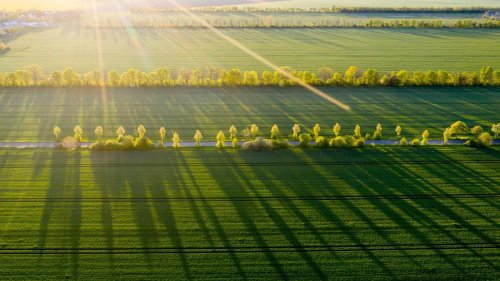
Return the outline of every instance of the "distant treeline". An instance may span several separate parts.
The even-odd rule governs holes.
[[[482,68],[479,72],[449,72],[441,70],[418,71],[412,72],[403,70],[386,73],[371,69],[362,71],[356,67],[352,66],[344,72],[335,72],[331,68],[325,67],[316,72],[302,71],[295,70],[289,67],[284,67],[279,71],[242,71],[238,69],[225,70],[212,67],[204,69],[181,69],[173,72],[166,68],[159,68],[151,72],[146,72],[132,68],[122,73],[113,70],[105,74],[96,70],[81,74],[70,68],[45,74],[40,66],[34,65],[8,74],[0,74],[0,87],[122,87],[126,88],[145,87],[235,87],[243,86],[252,87],[288,87],[299,86],[299,81],[315,86],[500,86],[500,71],[494,71],[492,67],[487,66]]]
[[[250,12],[254,13],[258,12],[263,13],[483,13],[486,11],[493,11],[500,10],[497,8],[481,7],[444,7],[440,8],[436,7],[396,7],[392,8],[380,7],[342,7],[338,6],[318,8],[300,8],[278,7],[273,8],[240,6],[209,6],[207,7],[198,7],[188,9],[194,12],[204,12],[208,13],[213,12]],[[145,8],[135,8],[130,11],[134,13],[163,13],[182,12],[182,10],[175,8],[163,8],[147,7]]]
[[[215,19],[204,19],[207,24],[216,28],[500,28],[500,21],[487,19],[483,20],[436,20],[421,20],[411,19],[389,20],[373,19],[369,20],[365,19],[357,21],[350,19],[308,19],[296,18],[284,19],[259,17],[253,18],[221,18]],[[131,27],[136,28],[205,28],[205,26],[196,20],[188,19],[174,19],[167,18],[163,19],[146,19],[134,20],[125,23],[119,20],[109,20],[96,22],[88,22],[83,24],[83,28],[127,28]]]

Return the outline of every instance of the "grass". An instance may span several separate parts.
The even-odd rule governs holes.
[[[488,150],[443,147],[419,149],[382,148],[348,151],[295,150],[258,153],[216,149],[131,153],[113,153],[67,152],[47,150],[0,150],[0,202],[0,276],[3,281],[19,275],[26,279],[90,278],[95,279],[157,279],[168,275],[170,279],[278,279],[315,280],[340,278],[349,280],[370,279],[390,280],[394,278],[428,280],[495,280],[498,270],[496,262],[498,221],[499,152],[497,148]]]
[[[403,128],[403,136],[412,139],[428,128],[432,139],[441,139],[443,131],[454,121],[461,120],[471,125],[480,125],[488,131],[492,124],[498,122],[499,88],[331,88],[322,90],[353,108],[351,112],[344,111],[301,88],[225,88],[217,89],[195,88],[141,89],[107,89],[104,96],[99,89],[0,89],[0,141],[53,141],[52,128],[57,125],[61,127],[63,137],[72,134],[73,126],[80,125],[84,130],[84,138],[94,140],[94,128],[100,124],[104,129],[104,138],[114,137],[117,126],[123,125],[129,134],[134,134],[138,125],[143,124],[148,130],[147,135],[155,140],[159,139],[158,129],[163,126],[167,129],[167,139],[171,138],[174,129],[178,132],[182,140],[191,142],[196,129],[201,129],[206,140],[214,141],[218,130],[227,130],[234,124],[240,131],[254,123],[259,126],[261,135],[269,137],[271,126],[277,123],[283,136],[291,134],[293,124],[300,123],[303,131],[310,130],[318,122],[322,128],[321,135],[330,136],[335,122],[341,122],[343,134],[351,134],[358,122],[362,129],[362,134],[373,133],[378,122],[383,124],[385,138],[395,138],[394,128],[400,124]]]
[[[338,71],[344,72],[349,66],[354,65],[363,69],[376,68],[383,72],[404,69],[411,70],[444,69],[448,71],[477,71],[486,64],[500,70],[500,55],[496,50],[500,49],[500,30],[426,29],[405,30],[397,29],[232,29],[221,31],[230,36],[278,65],[289,66],[302,70],[317,71],[320,67],[329,66]],[[123,72],[131,67],[149,71],[164,66],[172,69],[214,66],[228,69],[236,67],[246,70],[263,70],[268,68],[243,52],[210,32],[202,29],[106,29],[100,31],[100,42],[93,29],[79,29],[77,24],[67,24],[63,28],[29,33],[12,39],[8,44],[12,50],[4,55],[0,56],[0,72],[13,71],[28,65],[39,64],[48,72],[59,70],[69,66],[80,72],[102,68],[106,71],[113,69]]]

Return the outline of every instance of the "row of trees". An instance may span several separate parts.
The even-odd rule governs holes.
[[[207,24],[216,28],[500,28],[500,21],[487,18],[480,20],[463,19],[459,20],[425,19],[377,19],[355,18],[319,18],[297,17],[293,18],[280,16],[276,17],[272,16],[258,17],[228,17],[225,15],[220,17],[203,19]],[[205,28],[205,26],[198,21],[188,17],[182,18],[174,18],[167,17],[163,18],[152,18],[136,19],[126,22],[108,19],[106,20],[84,22],[82,26],[85,28],[143,28]]]
[[[205,6],[201,7],[195,7],[190,9],[191,11],[196,12],[212,13],[213,12],[225,12],[260,13],[258,12],[267,13],[483,13],[491,8],[484,7],[348,7],[337,6],[316,8],[280,7],[266,7],[244,6]],[[131,9],[131,12],[136,13],[163,13],[182,12],[181,10],[174,8],[143,7]]]
[[[357,124],[352,134],[341,136],[341,125],[337,123],[332,128],[333,135],[330,139],[321,135],[322,129],[318,123],[312,129],[313,135],[306,133],[301,133],[303,128],[298,124],[294,124],[291,130],[293,140],[299,140],[299,147],[307,147],[311,141],[315,140],[315,146],[321,148],[333,147],[338,148],[346,148],[363,147],[368,139],[380,140],[383,138],[383,126],[379,123],[372,134],[369,133],[362,137],[361,127]],[[152,141],[146,137],[146,128],[142,124],[136,129],[137,137],[127,135],[124,126],[119,126],[116,131],[116,139],[103,140],[104,129],[99,125],[93,130],[97,140],[90,148],[94,150],[110,150],[123,149],[127,150],[140,149],[151,149],[155,147]],[[470,146],[489,146],[492,142],[492,136],[480,126],[476,126],[471,129],[462,121],[457,121],[444,130],[443,137],[445,146],[453,138],[467,138]],[[280,129],[277,124],[273,125],[269,133],[269,141],[263,142],[261,136],[259,137],[259,128],[255,123],[241,131],[242,140],[258,140],[247,145],[253,149],[271,144],[271,146],[288,147],[288,141],[281,140]],[[70,149],[76,148],[83,140],[83,129],[77,125],[73,130],[73,136],[67,137],[61,141],[61,130],[58,126],[52,130],[57,142],[61,142],[64,147]],[[217,148],[225,148],[226,140],[231,142],[234,148],[239,148],[238,130],[233,124],[227,132],[219,131],[215,138]],[[401,146],[412,145],[428,145],[430,134],[428,130],[424,131],[419,138],[415,138],[410,143],[406,138],[401,136],[403,130],[402,126],[397,126],[394,131]],[[158,130],[159,138],[158,146],[163,147],[166,140],[167,131],[164,126]],[[171,140],[173,148],[180,148],[181,144],[180,134],[173,130]],[[204,136],[200,130],[196,130],[193,139],[196,147],[200,147]],[[500,132],[500,123],[492,125],[491,131],[497,139]]]
[[[173,72],[166,68],[159,68],[151,72],[146,72],[133,68],[122,73],[112,70],[105,75],[97,70],[87,72],[82,75],[71,68],[46,74],[40,66],[33,65],[6,75],[0,73],[0,87],[105,87],[161,87],[182,86],[197,87],[254,86],[298,86],[297,81],[291,79],[279,71],[243,71],[236,69],[227,70],[210,67],[203,70],[199,69],[183,69]],[[375,69],[368,69],[363,71],[352,65],[344,73],[336,72],[330,68],[325,67],[316,72],[302,71],[295,70],[290,67],[282,67],[283,71],[287,72],[306,83],[315,86],[500,86],[500,71],[496,70],[489,66],[484,67],[478,72],[449,72],[442,70],[417,71],[411,72],[403,70],[386,73],[380,72]]]

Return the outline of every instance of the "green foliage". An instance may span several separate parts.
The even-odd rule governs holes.
[[[414,146],[420,146],[420,141],[417,137],[415,140],[414,138],[411,142],[411,145]]]
[[[300,132],[301,132],[301,129],[299,124],[294,124],[293,128],[292,129],[293,135],[293,139],[298,140]]]
[[[345,148],[346,146],[346,142],[344,137],[338,136],[339,137],[332,138],[329,143],[330,147],[335,148]]]
[[[471,129],[471,133],[477,137],[483,133],[484,131],[482,127],[480,126],[475,126]]]
[[[221,149],[225,147],[225,136],[223,132],[221,131],[220,130],[216,137],[216,148]]]
[[[399,141],[399,145],[402,146],[408,146],[409,144],[406,138],[404,137]]]
[[[318,148],[327,148],[329,147],[329,143],[326,138],[321,136],[322,137],[317,137],[315,140],[315,146]]]
[[[310,134],[304,133],[299,136],[299,147],[305,148],[310,146],[309,145],[309,144],[312,139]]]
[[[155,148],[154,144],[153,143],[149,138],[145,137],[138,137],[140,138],[136,138],[134,142],[134,146],[135,150],[151,150]]]
[[[232,147],[236,149],[239,147],[239,140],[237,138],[233,138],[232,141]]]
[[[468,125],[461,121],[457,121],[454,123],[449,127],[450,129],[449,133],[453,136],[465,135],[468,134],[469,130]]]
[[[279,138],[280,131],[278,126],[276,124],[272,126],[271,131],[271,139],[275,140]]]

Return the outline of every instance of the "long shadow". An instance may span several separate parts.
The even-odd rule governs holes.
[[[225,231],[215,212],[208,202],[204,200],[205,198],[201,189],[192,171],[192,167],[190,167],[183,154],[178,157],[179,165],[183,166],[188,180],[192,183],[194,190],[196,193],[198,198],[200,198],[202,207],[207,216],[214,227],[217,234],[224,247],[228,249],[228,254],[233,262],[236,268],[240,278],[243,280],[247,280],[245,273],[237,256],[234,252],[230,250],[232,247],[230,240]],[[211,246],[215,246],[212,240],[209,236],[208,240]],[[186,190],[189,190],[189,187],[186,187]],[[192,194],[189,195],[193,198]]]
[[[158,245],[158,235],[154,221],[149,201],[146,200],[147,194],[145,187],[147,186],[143,176],[148,173],[141,173],[144,171],[139,160],[138,165],[131,168],[134,170],[124,170],[122,174],[125,180],[125,184],[130,189],[131,199],[130,203],[139,238],[142,246],[144,250],[145,258],[150,268],[153,268],[151,256],[151,249]],[[141,157],[141,152],[137,152],[132,155],[133,152],[127,153],[122,153],[118,152],[113,160],[116,164],[127,163],[132,159],[137,160],[138,157]]]
[[[73,200],[71,209],[70,224],[70,245],[73,250],[71,255],[72,269],[72,275],[74,279],[78,279],[79,261],[79,255],[78,251],[80,244],[82,213],[82,193],[80,185],[80,169],[81,155],[80,151],[71,152],[71,159],[69,164],[70,174],[69,182],[72,183],[72,196]]]
[[[180,259],[182,267],[187,279],[189,280],[193,279],[186,254],[184,251],[183,244],[177,226],[175,215],[169,200],[162,201],[158,200],[152,200],[152,205],[159,217],[160,221],[166,229],[169,238],[175,248],[179,250]],[[147,187],[152,199],[159,198],[168,198],[163,180],[162,173],[159,176],[147,177],[143,184],[136,185],[136,188],[143,188]],[[148,173],[142,165],[139,169],[140,172],[138,176],[146,174]],[[177,170],[177,166],[173,169]],[[178,173],[178,171],[174,171],[174,173]],[[143,155],[146,156],[150,153]]]
[[[292,276],[289,276],[274,254],[268,250],[268,246],[267,243],[252,217],[249,215],[249,211],[259,209],[253,202],[238,202],[232,201],[233,207],[246,229],[247,233],[249,233],[254,240],[257,246],[261,248],[268,261],[282,280],[288,280]],[[205,156],[200,160],[205,161],[204,165],[210,173],[217,184],[217,187],[220,188],[226,197],[249,197],[250,195],[241,187],[243,183],[237,183],[232,186],[226,186],[226,182],[222,181],[220,171],[217,170],[215,166],[207,162]],[[223,175],[227,178],[240,179],[239,175],[232,169],[225,169]]]

